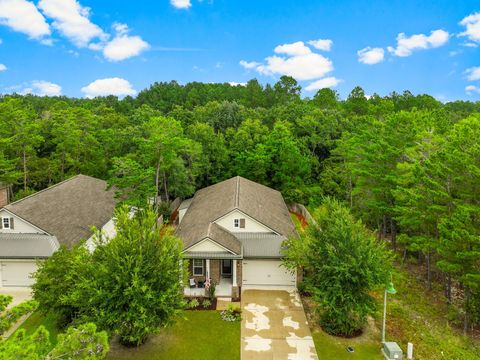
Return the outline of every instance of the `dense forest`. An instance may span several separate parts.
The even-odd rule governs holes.
[[[454,101],[445,104],[428,95],[414,95],[408,91],[383,96],[367,96],[361,87],[354,88],[346,100],[340,100],[335,90],[321,89],[311,98],[302,98],[300,85],[292,78],[283,76],[276,84],[263,86],[255,78],[244,85],[190,83],[183,86],[175,82],[156,83],[133,98],[108,97],[91,99],[6,95],[0,98],[0,182],[12,185],[12,194],[15,200],[79,173],[107,179],[127,202],[140,206],[152,198],[164,205],[176,197],[187,198],[199,189],[237,174],[280,190],[287,200],[316,207],[326,195],[340,200],[382,239],[390,243],[400,259],[414,256],[425,269],[425,285],[430,289],[434,281],[443,285],[447,302],[457,301],[463,312],[465,333],[480,322],[480,102]]]

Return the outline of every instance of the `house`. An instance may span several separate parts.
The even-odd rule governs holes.
[[[238,176],[197,191],[192,199],[185,200],[178,209],[179,221],[176,234],[184,243],[184,258],[187,259],[189,272],[197,287],[208,278],[217,283],[217,296],[238,296],[241,288],[295,287],[297,280],[296,271],[290,271],[282,266],[282,242],[289,237],[298,236],[281,192]],[[194,289],[186,288],[185,295],[201,295],[202,289]]]
[[[92,235],[92,225],[110,235],[114,229],[112,217],[116,203],[113,190],[107,190],[107,185],[105,181],[84,175],[78,175],[17,201],[0,208],[0,286],[30,286],[34,280],[29,275],[37,269],[37,260],[48,258],[58,249],[60,245],[71,246],[83,239],[90,239]]]

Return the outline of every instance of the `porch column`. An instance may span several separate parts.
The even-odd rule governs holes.
[[[206,259],[206,278],[210,278],[211,277],[210,274],[210,259]]]
[[[237,286],[237,261],[238,260],[234,259],[232,261],[232,286],[235,287]]]

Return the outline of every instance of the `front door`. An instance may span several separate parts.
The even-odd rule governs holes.
[[[222,265],[221,272],[222,276],[227,277],[231,277],[232,275],[232,260],[230,259],[226,259],[222,260]]]

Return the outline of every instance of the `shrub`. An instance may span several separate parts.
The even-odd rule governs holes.
[[[209,298],[204,298],[206,299],[203,299],[202,304],[203,308],[205,308],[205,309],[210,307],[212,304],[211,300],[207,299]]]
[[[216,284],[215,282],[211,282],[209,286],[209,287],[206,288],[207,296],[211,299],[215,298]]]
[[[187,304],[187,308],[190,309],[194,309],[196,308],[200,305],[199,301],[195,298],[191,299]]]
[[[237,306],[233,304],[229,304],[226,310],[222,311],[221,314],[222,320],[232,322],[241,320],[241,309]]]
[[[29,313],[36,310],[38,306],[38,302],[31,300],[22,303],[18,305],[7,311],[4,315],[0,317],[0,335],[7,331],[20,317]]]

